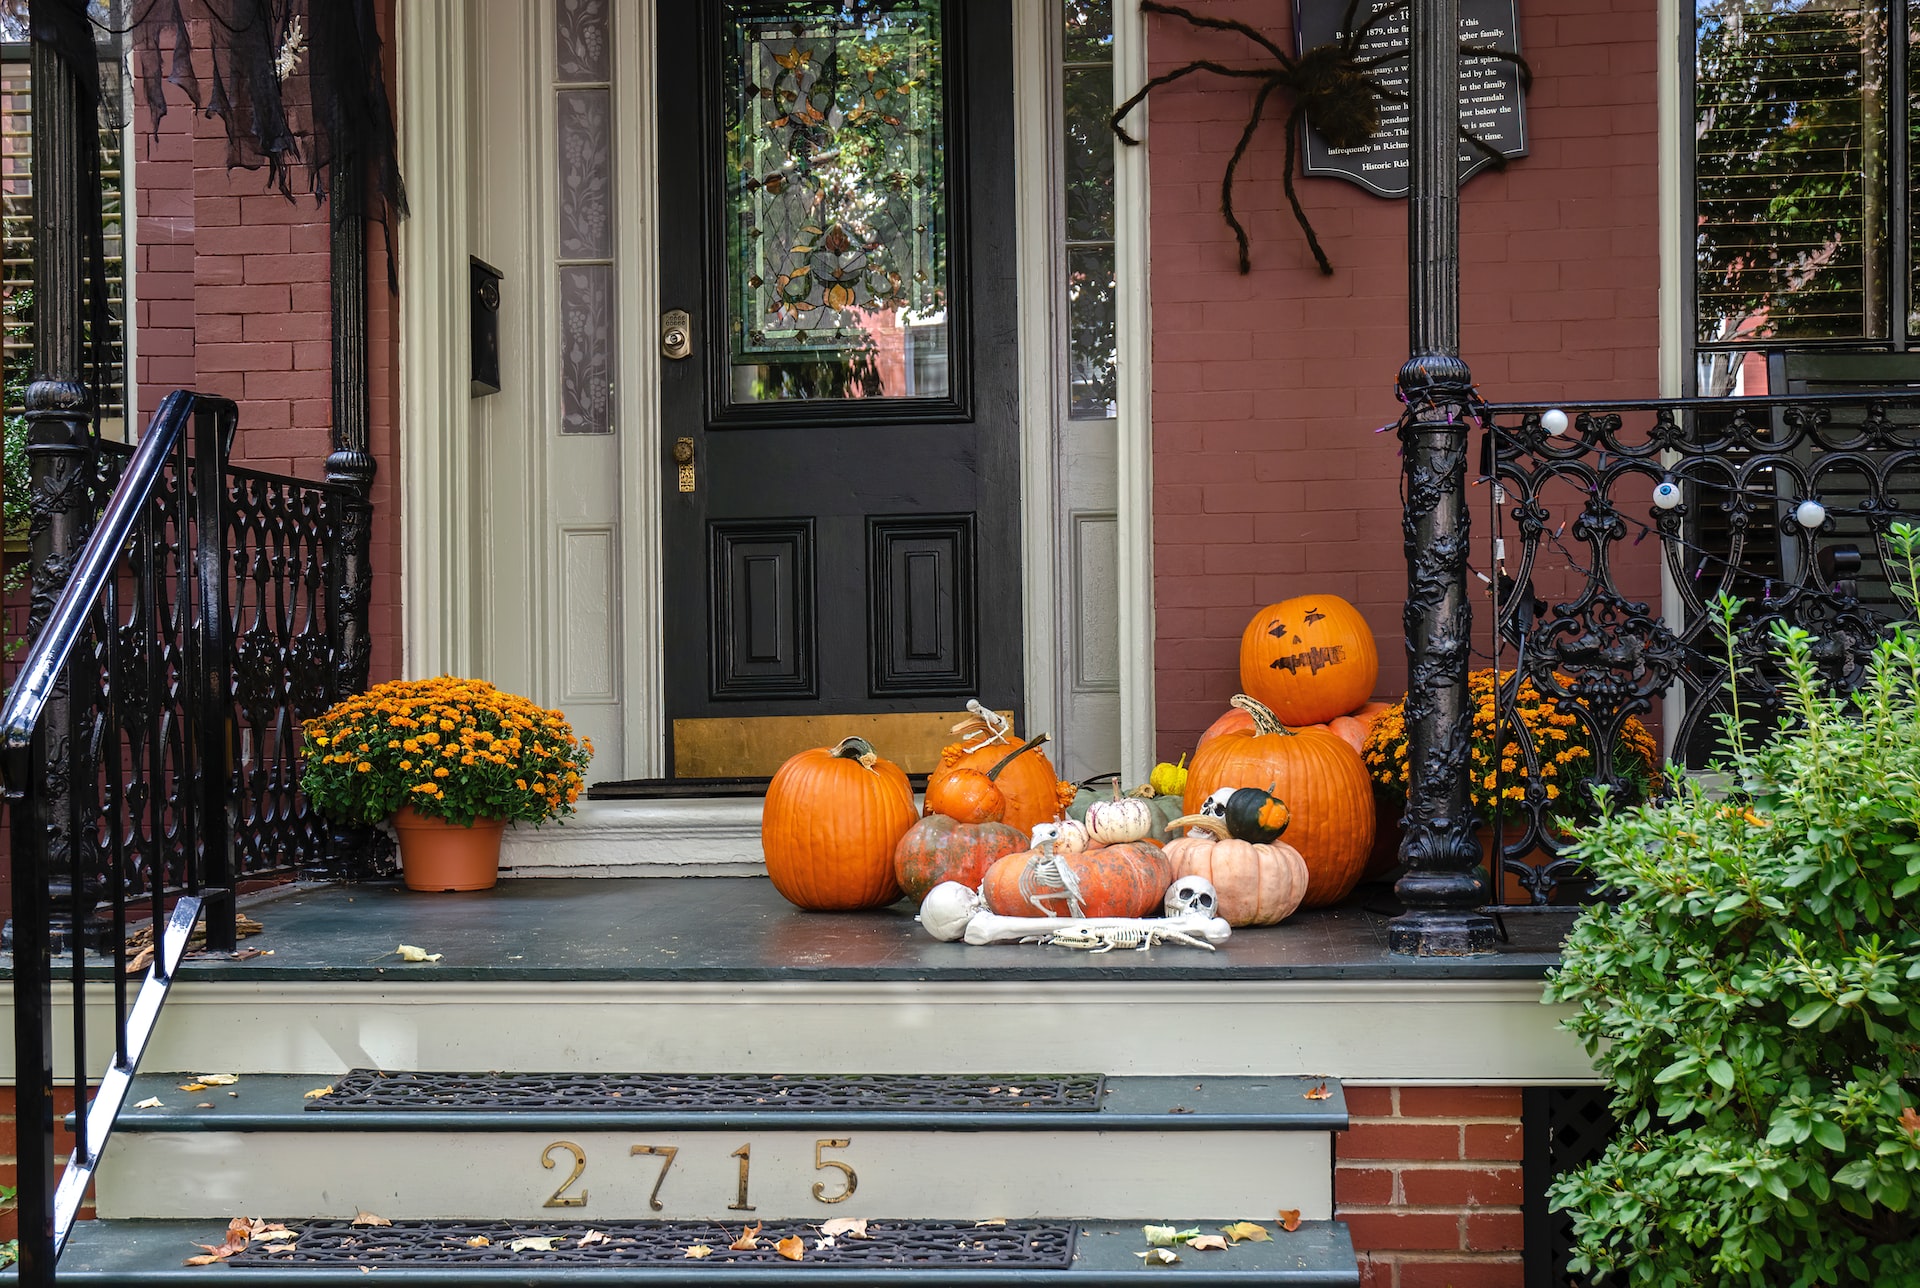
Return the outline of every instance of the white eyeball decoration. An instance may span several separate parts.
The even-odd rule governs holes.
[[[1815,499],[1809,498],[1800,502],[1795,511],[1796,521],[1805,529],[1812,530],[1820,528],[1827,518],[1827,512],[1822,503]]]
[[[1672,479],[1665,479],[1655,486],[1652,497],[1654,505],[1661,510],[1671,510],[1682,504],[1683,494],[1680,485]]]
[[[1218,894],[1214,885],[1203,877],[1187,876],[1175,881],[1165,895],[1164,910],[1166,917],[1190,916],[1210,918],[1218,915]]]
[[[1542,428],[1548,435],[1557,437],[1565,433],[1569,424],[1569,418],[1563,410],[1555,408],[1548,410],[1541,414],[1540,423]]]
[[[983,905],[978,892],[959,882],[947,881],[935,885],[924,898],[917,919],[936,940],[951,942],[961,939],[970,920]]]

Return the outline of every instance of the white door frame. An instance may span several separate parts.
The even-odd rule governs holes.
[[[407,674],[470,673],[480,655],[479,616],[488,610],[482,547],[483,491],[476,480],[466,368],[472,211],[471,162],[479,145],[470,110],[482,33],[467,21],[465,0],[406,0],[397,6],[398,133],[412,213],[400,226],[399,483],[401,513],[403,666]],[[664,463],[653,334],[657,328],[656,97],[653,87],[653,8],[643,0],[614,0],[614,73],[620,105],[616,125],[620,353],[616,379],[621,466],[630,507],[621,531],[625,776],[646,778],[663,772],[664,739],[659,473]],[[1020,244],[1024,634],[1029,720],[1044,723],[1054,714],[1062,660],[1054,613],[1059,557],[1048,521],[1053,484],[1049,435],[1055,363],[1050,322],[1057,300],[1053,215],[1058,153],[1058,86],[1052,69],[1034,59],[1058,10],[1053,0],[1015,0],[1016,126]],[[1144,149],[1121,149],[1116,185],[1119,280],[1141,286],[1121,295],[1119,462],[1120,663],[1124,773],[1142,780],[1153,759],[1152,541],[1149,317],[1146,298],[1146,179]],[[1145,74],[1144,28],[1138,12],[1116,5],[1116,70],[1126,84]],[[532,337],[528,353],[552,353],[551,334]],[[531,536],[545,530],[544,515],[534,514]]]

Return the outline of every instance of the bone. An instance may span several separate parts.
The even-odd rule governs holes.
[[[1073,930],[1126,929],[1169,931],[1193,936],[1214,943],[1224,942],[1231,934],[1231,926],[1219,917],[1133,918],[1051,918],[1009,917],[980,910],[968,921],[963,938],[966,943],[976,945],[1021,941]]]

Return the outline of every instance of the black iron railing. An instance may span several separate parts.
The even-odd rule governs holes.
[[[324,865],[333,840],[297,790],[298,723],[335,699],[342,628],[330,590],[341,555],[341,517],[358,497],[347,487],[229,468],[227,460],[237,422],[232,402],[182,392],[167,397],[135,449],[98,443],[81,472],[95,499],[86,543],[72,560],[56,602],[36,604],[37,631],[0,713],[0,748],[11,811],[21,1282],[51,1283],[51,1272],[196,922],[204,917],[207,948],[233,949],[237,884]],[[52,982],[57,970],[70,978],[75,1137],[67,1169],[54,1189]],[[114,1049],[99,1061],[88,1050],[88,983],[111,992]],[[132,931],[150,935],[151,967],[141,976]]]
[[[1580,779],[1632,794],[1649,788],[1634,744],[1652,741],[1675,764],[1698,768],[1719,736],[1715,712],[1729,712],[1729,668],[1742,669],[1739,718],[1767,728],[1779,710],[1767,640],[1777,621],[1805,627],[1818,636],[1820,662],[1835,687],[1852,688],[1888,621],[1905,614],[1888,590],[1886,536],[1893,523],[1920,521],[1920,394],[1901,392],[1786,398],[1683,399],[1561,406],[1506,405],[1487,408],[1479,490],[1489,513],[1492,545],[1478,547],[1492,610],[1480,616],[1477,666],[1495,668],[1500,726],[1491,757],[1471,767],[1484,790],[1501,798],[1495,824],[1505,900],[1534,905],[1586,893],[1576,865],[1561,856],[1565,821],[1591,808]],[[1565,732],[1590,751],[1580,764],[1553,764],[1566,742],[1546,732],[1543,717],[1519,718],[1522,706],[1573,717]],[[1713,607],[1725,595],[1740,600],[1730,652]]]

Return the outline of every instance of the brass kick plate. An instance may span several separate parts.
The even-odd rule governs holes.
[[[769,777],[793,754],[809,748],[835,745],[845,736],[865,737],[884,758],[894,762],[909,774],[929,773],[936,768],[941,749],[955,740],[951,726],[969,717],[968,711],[862,714],[775,717],[680,719],[673,722],[675,776],[684,778]]]

